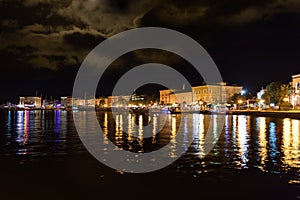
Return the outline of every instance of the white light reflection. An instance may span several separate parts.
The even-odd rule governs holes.
[[[247,117],[242,115],[239,115],[238,118],[238,127],[237,134],[238,132],[237,138],[237,142],[239,149],[238,153],[241,159],[241,163],[240,163],[242,167],[246,167],[247,164],[249,159],[248,158],[248,147],[249,147],[248,143],[247,126]]]
[[[276,156],[278,152],[277,150],[277,146],[276,141],[277,141],[276,130],[276,126],[275,122],[271,122],[269,126],[270,130],[269,140],[270,154],[269,152],[271,159],[271,161],[274,163],[278,162],[276,160]]]
[[[229,147],[230,147],[229,131],[229,115],[226,115],[225,122],[225,155],[226,157],[230,157]]]
[[[202,158],[205,156],[204,149],[204,115],[200,114],[201,115],[193,115],[194,138],[197,139],[196,144],[197,144],[196,149],[198,151],[198,155],[201,159]]]
[[[154,113],[153,118],[152,127],[153,125],[152,132],[152,144],[156,143],[155,142],[156,135],[157,133],[158,119],[157,115],[155,114]]]
[[[217,143],[216,143],[218,139],[218,126],[217,119],[217,115],[213,115],[213,132],[215,147],[213,149],[215,155],[218,155],[219,153],[219,147]]]
[[[237,147],[236,144],[236,140],[237,126],[237,115],[233,115],[232,118],[232,135],[233,147],[235,151]]]
[[[18,137],[17,141],[22,144],[22,147],[18,150],[17,154],[20,155],[26,155],[27,153],[26,145],[28,144],[29,136],[29,111],[18,111],[17,123],[18,131]]]
[[[108,137],[108,114],[105,112],[104,116],[103,127],[102,126],[103,130],[103,134],[104,132],[103,137],[103,142],[104,146],[108,145],[109,140]],[[103,150],[104,154],[108,154],[107,150],[108,150],[105,146]],[[104,160],[105,162],[105,159]]]

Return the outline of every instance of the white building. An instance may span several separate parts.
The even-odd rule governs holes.
[[[18,106],[22,108],[41,108],[42,106],[42,102],[41,97],[20,97],[19,103]]]
[[[300,74],[296,75],[293,75],[292,78],[292,86],[294,91],[293,92],[290,97],[290,102],[293,106],[295,108],[296,106],[300,106]]]

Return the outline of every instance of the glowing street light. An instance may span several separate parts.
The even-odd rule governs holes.
[[[287,97],[283,99],[285,102],[289,102],[289,98]]]
[[[241,96],[242,95],[246,94],[246,90],[242,90],[241,92]]]

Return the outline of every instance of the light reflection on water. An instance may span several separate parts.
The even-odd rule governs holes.
[[[226,116],[224,128],[215,126],[219,115],[186,114],[183,119],[183,128],[184,134],[182,135],[184,143],[182,148],[189,148],[188,152],[172,165],[184,166],[195,162],[200,164],[194,166],[190,173],[194,173],[198,168],[209,167],[208,163],[227,168],[238,169],[257,168],[264,172],[279,173],[285,173],[292,169],[296,169],[299,173],[300,165],[300,120],[286,118],[284,119],[279,118],[257,117],[240,115]],[[42,157],[50,155],[67,155],[71,152],[86,152],[77,135],[72,119],[72,112],[59,111],[17,111],[1,112],[1,122],[1,142],[1,154],[8,156],[14,155],[23,160],[38,160]],[[121,113],[116,115],[115,123],[111,113],[98,113],[99,121],[103,130],[104,144],[107,145],[109,139],[119,147],[128,151],[141,152],[147,152],[158,149],[169,143],[170,143],[170,157],[179,157],[176,150],[178,144],[175,137],[180,121],[180,116],[176,115],[157,114],[135,116],[130,114]],[[204,153],[205,136],[211,120],[213,125],[213,131],[214,139],[217,140],[217,130],[223,128],[223,132],[214,148],[204,159],[200,159]],[[143,138],[145,134],[144,128],[150,121],[152,134],[149,138]],[[194,135],[194,141],[190,147],[188,143],[188,134]],[[158,134],[157,134],[163,122],[161,119],[163,115],[165,116],[166,122]],[[104,154],[109,154],[104,147]]]
[[[300,152],[299,147],[300,149],[299,142],[300,137],[299,132],[299,120],[292,120],[287,118],[283,120],[283,144],[282,148],[283,152],[283,162],[286,166],[291,167],[297,167],[297,169],[300,165]]]
[[[247,164],[249,160],[248,157],[248,150],[249,146],[248,141],[249,141],[248,134],[248,127],[247,125],[248,121],[249,121],[247,116],[244,116],[240,115],[239,117],[238,115],[237,130],[237,134],[236,132],[237,137],[238,153],[238,154],[241,159],[241,163],[240,161],[241,167],[245,167]]]
[[[258,146],[260,158],[260,167],[262,170],[266,170],[264,169],[267,159],[267,146],[268,142],[266,134],[266,118],[262,117],[260,117],[256,119],[257,123],[258,133]]]

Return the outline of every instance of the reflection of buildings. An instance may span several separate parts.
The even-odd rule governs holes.
[[[41,97],[20,97],[19,106],[19,107],[28,108],[41,108],[42,104]]]
[[[293,93],[290,98],[290,102],[294,107],[300,105],[300,74],[296,75],[293,75],[292,78],[292,86],[294,91],[293,92]]]
[[[286,117],[283,121],[283,143],[282,147],[283,153],[283,163],[287,164],[288,166],[297,168],[298,166],[297,161],[299,160],[300,156],[299,152],[300,136],[300,125],[299,120],[292,120]]]
[[[161,90],[160,93],[160,103],[163,104],[174,104],[172,103],[184,104],[184,101],[186,104],[190,104],[193,102],[200,102],[213,103],[211,104],[218,103],[226,103],[234,94],[243,92],[242,91],[242,86],[230,85],[225,84],[227,83],[220,83],[222,84],[214,85],[205,85],[192,87],[192,92],[180,92],[176,93],[176,95],[170,90]]]

